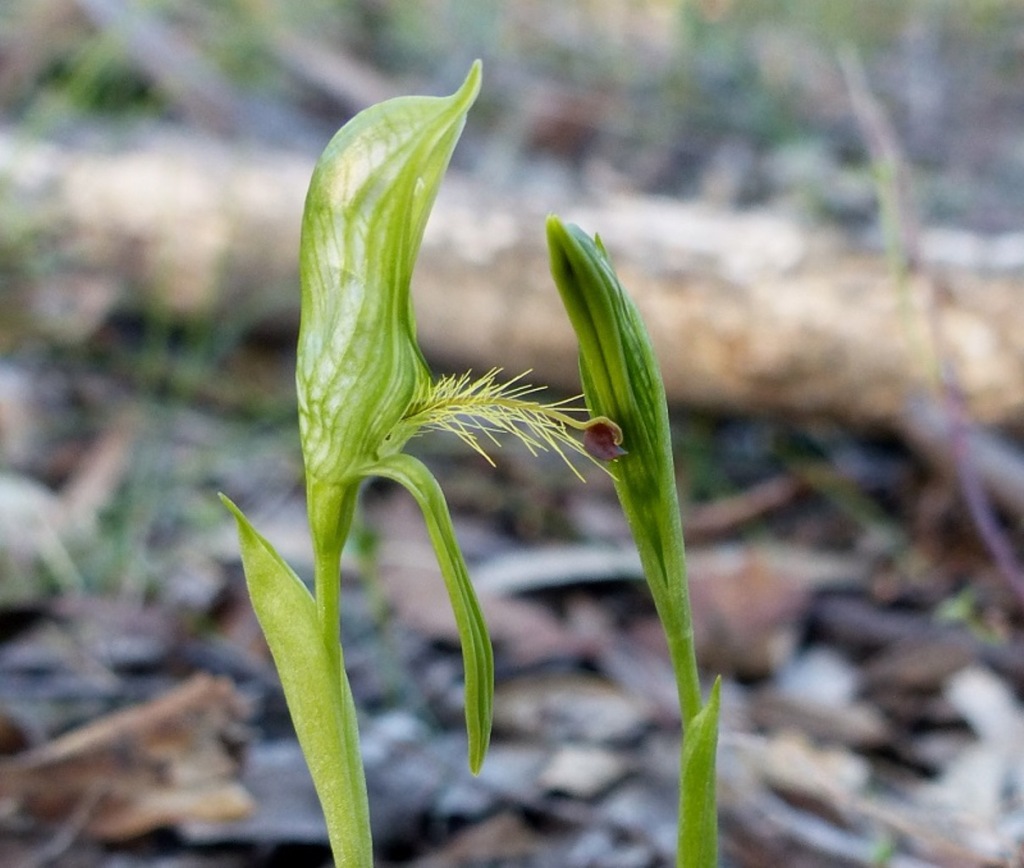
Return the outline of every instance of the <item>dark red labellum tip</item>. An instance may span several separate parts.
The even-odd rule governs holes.
[[[628,453],[620,445],[622,437],[621,429],[608,419],[594,419],[586,428],[583,435],[583,446],[592,457],[604,461],[612,461]]]

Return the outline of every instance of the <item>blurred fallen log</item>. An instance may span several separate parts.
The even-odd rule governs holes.
[[[291,32],[277,31],[270,35],[272,49],[277,59],[298,79],[353,115],[372,104],[403,94],[401,86],[336,45],[330,47]]]
[[[199,675],[165,695],[146,704],[116,712],[32,750],[0,760],[0,803],[6,823],[18,819],[49,827],[77,824],[80,834],[104,840],[123,840],[187,820],[225,820],[243,817],[252,809],[252,799],[238,781],[245,705],[228,680]]]
[[[576,389],[575,343],[548,275],[542,218],[549,209],[601,234],[648,321],[660,356],[670,400],[724,411],[833,418],[856,425],[898,428],[908,397],[927,387],[928,360],[919,356],[920,288],[912,284],[901,299],[882,256],[853,252],[833,237],[767,213],[722,212],[700,204],[641,197],[605,197],[583,204],[488,192],[485,182],[451,174],[433,214],[414,281],[418,325],[425,350],[441,366],[533,368],[535,381]],[[313,159],[290,152],[246,149],[157,129],[131,147],[109,152],[28,142],[0,130],[0,173],[8,177],[8,200],[64,269],[24,287],[19,310],[51,324],[75,315],[76,295],[66,273],[105,277],[111,306],[231,320],[233,332],[246,319],[291,334],[297,322],[296,267],[300,213]],[[949,290],[938,302],[943,331],[975,421],[1019,426],[1024,418],[1024,308],[1018,301],[1024,282],[1013,273],[981,273],[947,267],[942,271]]]

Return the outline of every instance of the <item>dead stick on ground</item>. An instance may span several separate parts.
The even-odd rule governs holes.
[[[862,127],[872,160],[884,173],[880,187],[883,212],[889,205],[890,243],[902,293],[908,293],[908,278],[919,277],[924,287],[924,310],[938,389],[947,420],[949,447],[967,506],[983,541],[1010,587],[1024,607],[1024,575],[996,515],[978,464],[973,457],[970,439],[971,424],[959,379],[938,313],[937,295],[942,286],[924,264],[921,253],[920,230],[909,196],[909,176],[896,135],[886,114],[870,92],[862,66],[854,53],[848,50],[840,59],[856,116]]]

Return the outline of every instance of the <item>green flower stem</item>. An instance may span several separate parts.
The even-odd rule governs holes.
[[[680,757],[680,780],[678,865],[690,868],[717,868],[716,754],[721,682],[716,678],[707,705],[687,723]]]
[[[318,775],[314,766],[318,760],[315,752],[305,751],[326,818],[333,852],[338,866],[351,864],[355,868],[372,864],[372,841],[370,837],[368,800],[365,775],[360,754],[356,707],[344,665],[344,655],[340,637],[340,576],[342,551],[355,512],[359,483],[345,485],[325,484],[307,477],[307,507],[314,552],[314,595],[317,619],[317,634],[322,645],[327,669],[327,683],[338,686],[334,704],[339,710],[334,723],[348,748],[341,757],[347,771],[340,779],[335,774]]]
[[[357,504],[358,482],[346,484],[320,483],[310,477],[307,482],[307,504],[314,554],[314,593],[322,640],[341,671],[342,652],[339,637],[340,611],[340,574],[342,551],[349,532]]]

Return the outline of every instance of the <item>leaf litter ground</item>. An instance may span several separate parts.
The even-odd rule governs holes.
[[[267,534],[301,568],[309,558],[297,455],[286,408],[279,424],[255,423],[251,410],[210,400],[184,401],[87,364],[63,367],[13,360],[8,368],[34,386],[14,408],[36,432],[10,479],[38,488],[35,523],[21,521],[20,545],[6,548],[0,632],[0,689],[4,864],[323,864],[327,857],[322,823],[265,648],[246,600],[228,517],[216,507],[215,491],[228,490],[259,516]],[[855,438],[843,431],[678,413],[675,417],[700,659],[706,675],[724,674],[720,791],[725,865],[869,865],[887,853],[891,865],[1013,865],[1022,829],[1024,644],[1014,603],[978,543],[952,484],[934,477],[896,443]],[[675,707],[665,646],[607,476],[592,471],[583,485],[558,461],[503,448],[494,468],[451,438],[431,434],[416,443],[445,486],[496,642],[498,671],[494,748],[479,779],[467,774],[461,730],[461,669],[451,617],[420,518],[409,498],[385,483],[367,488],[362,528],[345,560],[343,606],[346,659],[359,703],[380,863],[399,865],[663,865],[673,846]],[[4,505],[5,517],[30,501],[18,496]]]

